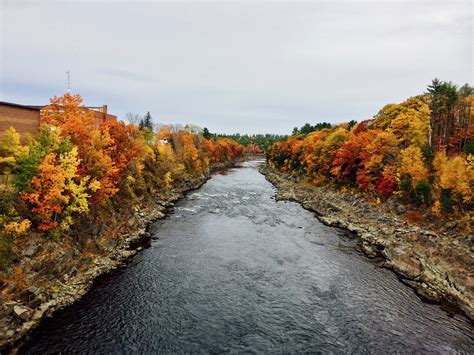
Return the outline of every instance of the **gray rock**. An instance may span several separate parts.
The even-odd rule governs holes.
[[[36,245],[30,245],[26,250],[24,253],[25,256],[30,257],[34,256],[37,252],[38,250],[38,246]]]
[[[15,305],[13,309],[13,315],[20,320],[25,322],[31,319],[33,312],[30,308],[18,305]]]
[[[12,313],[14,308],[17,304],[17,302],[13,301],[8,301],[4,303],[3,307],[5,311],[6,314],[9,315]]]

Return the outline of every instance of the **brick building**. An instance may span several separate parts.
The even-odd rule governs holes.
[[[16,131],[22,135],[29,133],[33,135],[38,132],[40,125],[40,111],[45,106],[39,106],[23,105],[0,101],[0,134],[10,127],[13,127]],[[99,125],[100,123],[112,120],[117,121],[117,116],[108,113],[107,104],[99,107],[85,107],[94,112],[94,116],[96,125]]]
[[[27,133],[34,134],[39,130],[40,122],[40,114],[41,106],[29,106],[5,102],[0,102],[0,132],[3,132],[10,127],[13,127],[19,133],[23,135]]]
[[[88,109],[93,111],[96,125],[98,125],[103,122],[110,121],[112,120],[115,121],[117,120],[117,116],[109,114],[107,105],[101,105],[103,106],[95,107],[85,107]]]

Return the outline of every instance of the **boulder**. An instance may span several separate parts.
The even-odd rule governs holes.
[[[33,310],[27,307],[19,305],[15,305],[13,309],[13,315],[18,319],[24,322],[25,322],[31,319],[33,312]]]

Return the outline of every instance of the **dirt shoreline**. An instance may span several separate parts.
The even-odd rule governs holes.
[[[140,208],[136,209],[126,231],[115,246],[111,248],[110,252],[100,256],[93,262],[69,278],[67,271],[63,271],[64,283],[56,279],[48,290],[38,290],[37,295],[34,289],[30,290],[31,296],[36,302],[35,307],[30,307],[31,301],[25,303],[20,299],[16,301],[3,303],[0,328],[0,353],[16,353],[30,332],[38,326],[43,318],[52,316],[55,312],[72,304],[84,296],[91,288],[99,277],[126,266],[131,258],[151,243],[151,234],[146,230],[152,223],[167,216],[167,210],[175,205],[173,203],[183,198],[187,193],[197,189],[207,182],[215,172],[222,171],[235,166],[235,162],[215,165],[206,176],[186,181],[178,186],[144,201]],[[28,314],[23,320],[18,309],[25,309]]]
[[[370,203],[361,196],[338,192],[327,187],[318,187],[309,185],[290,175],[274,171],[265,165],[260,168],[260,172],[277,188],[277,200],[288,200],[300,203],[305,209],[315,212],[319,220],[325,224],[354,232],[360,239],[359,244],[363,252],[370,258],[381,258],[381,265],[394,271],[401,280],[413,288],[425,300],[459,308],[469,319],[474,320],[474,258],[470,249],[470,241],[454,239],[447,233],[430,231],[408,223],[382,206]]]

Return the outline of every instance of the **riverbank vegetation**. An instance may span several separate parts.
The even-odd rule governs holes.
[[[449,226],[466,235],[472,232],[474,219],[473,205],[474,187],[474,135],[473,88],[466,84],[462,87],[435,79],[424,94],[410,98],[401,103],[385,105],[372,119],[329,126],[325,124],[307,125],[295,130],[284,142],[276,142],[268,150],[267,157],[269,165],[278,171],[305,178],[307,182],[316,185],[331,185],[343,191],[363,192],[367,198],[378,203],[387,201],[400,204],[405,218],[414,223],[427,223],[439,227]]]
[[[105,240],[117,238],[126,231],[127,221],[140,203],[179,186],[193,186],[207,176],[212,168],[224,164],[229,164],[245,156],[244,147],[230,139],[207,139],[203,135],[184,130],[176,130],[170,126],[162,126],[156,133],[147,121],[139,125],[127,125],[120,121],[109,121],[96,125],[91,111],[83,108],[81,96],[68,94],[52,98],[50,105],[42,110],[40,132],[34,137],[20,137],[12,127],[0,135],[0,165],[2,181],[0,188],[0,282],[1,300],[9,299],[31,285],[33,274],[22,262],[44,251],[41,262],[29,266],[41,270],[48,265],[55,265],[56,252],[68,243],[74,246],[74,254],[69,255],[69,259],[81,259],[77,252],[91,255],[102,252],[98,235],[106,236]],[[61,270],[54,277],[62,277]]]

